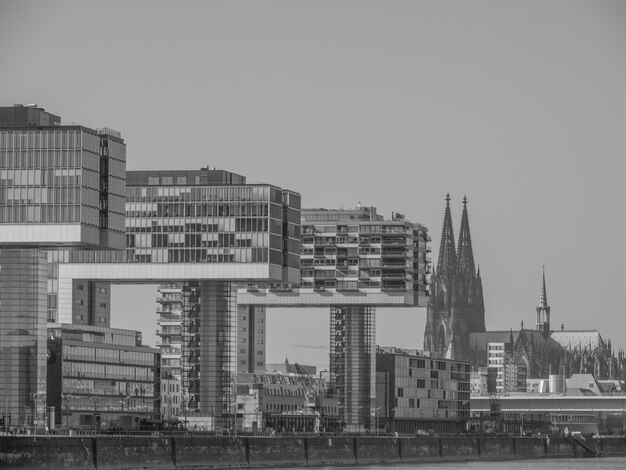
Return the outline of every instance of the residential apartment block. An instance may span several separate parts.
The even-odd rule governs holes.
[[[430,357],[419,350],[405,350],[393,347],[379,347],[376,352],[377,390],[375,403],[369,411],[371,424],[376,420],[374,427],[401,432],[414,432],[418,430],[435,430],[439,432],[463,432],[469,416],[470,404],[470,367],[469,362]]]

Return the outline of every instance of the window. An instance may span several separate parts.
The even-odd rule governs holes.
[[[84,318],[85,317],[81,314],[77,314],[79,315],[76,315],[77,320],[83,320]]]
[[[100,303],[100,308],[105,308],[107,307],[107,303]]]
[[[76,302],[77,305],[83,305],[83,299],[77,299]]]
[[[397,397],[403,397],[403,388],[398,388],[397,391]]]
[[[106,317],[100,317],[99,320],[100,323],[106,323]]]
[[[107,293],[107,289],[103,287],[101,288],[100,289],[100,293]]]
[[[81,284],[77,284],[76,287],[77,290],[82,290],[80,291],[84,290],[84,286]]]

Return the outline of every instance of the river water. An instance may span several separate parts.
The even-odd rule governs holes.
[[[516,460],[508,461],[484,461],[462,462],[452,462],[409,464],[402,464],[378,466],[355,466],[345,467],[353,470],[388,470],[393,469],[442,470],[530,470],[551,470],[555,469],[582,470],[592,469],[605,470],[626,470],[626,457],[603,457],[599,458],[553,459]],[[336,469],[338,467],[317,467],[326,470]],[[282,470],[301,470],[300,466]]]

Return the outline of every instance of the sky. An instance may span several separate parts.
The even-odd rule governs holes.
[[[371,204],[388,217],[393,210],[429,227],[436,262],[447,191],[451,196],[454,230],[458,234],[463,196],[467,194],[474,253],[483,278],[487,329],[534,327],[542,268],[544,264],[553,326],[574,329],[597,328],[618,347],[626,347],[622,290],[626,284],[626,85],[626,2],[620,1],[248,1],[0,1],[0,104],[35,103],[69,122],[120,130],[128,146],[127,169],[195,169],[208,165],[246,175],[248,182],[264,182],[301,192],[304,207],[340,208]],[[326,310],[273,310],[268,313],[268,361],[325,362],[325,351],[293,347],[293,343],[328,344],[328,321]],[[156,321],[153,286],[115,286],[112,326],[142,329],[148,342],[153,341]],[[378,309],[377,343],[421,348],[425,309]]]

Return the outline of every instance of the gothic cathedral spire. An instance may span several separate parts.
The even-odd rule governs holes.
[[[473,276],[475,273],[475,269],[473,252],[467,208],[467,197],[464,196],[463,201],[463,207],[462,216],[458,241],[458,272],[464,274],[469,274]]]
[[[550,334],[550,307],[547,302],[547,296],[545,276],[545,269],[542,265],[542,286],[541,286],[539,303],[536,309],[537,313],[537,329],[543,332],[546,337]]]
[[[451,274],[456,272],[457,266],[457,261],[453,229],[450,206],[450,196],[448,192],[446,196],[446,206],[444,216],[444,221],[442,229],[442,233],[437,268],[440,274],[447,273]]]

